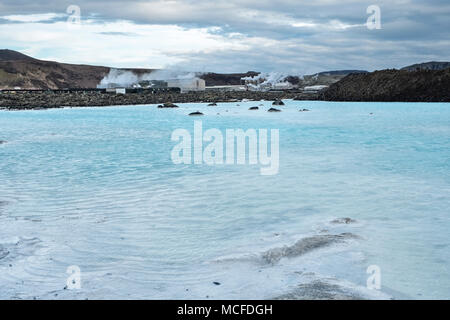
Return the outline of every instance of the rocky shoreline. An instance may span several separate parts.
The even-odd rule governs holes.
[[[170,92],[148,93],[134,93],[120,94],[91,91],[69,91],[65,92],[48,90],[50,91],[16,91],[0,92],[0,109],[7,110],[30,110],[69,107],[109,106],[124,105],[161,104],[169,102],[176,103],[201,103],[236,102],[246,99],[255,101],[266,100],[275,101],[284,99],[307,100],[317,100],[317,94],[303,94],[296,92],[266,92],[244,91],[210,92],[194,92],[182,93]]]
[[[331,85],[328,89],[324,90],[320,93],[320,99],[327,101],[353,101],[376,102],[450,102],[450,68],[440,70],[418,70],[414,71],[402,70],[385,70],[369,73],[351,74],[338,82]]]

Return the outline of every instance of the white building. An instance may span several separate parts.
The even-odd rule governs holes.
[[[293,89],[294,87],[290,82],[284,81],[286,82],[279,82],[272,85],[272,89],[277,90],[286,90]]]
[[[247,90],[246,86],[242,85],[223,85],[221,86],[210,86],[206,87],[206,90],[209,91],[245,91]]]
[[[119,88],[106,88],[106,92],[109,93],[122,94],[126,94],[126,88],[121,88],[117,87]]]
[[[304,87],[303,91],[308,92],[314,93],[319,91],[328,87],[327,85],[316,85],[314,86],[308,86]]]

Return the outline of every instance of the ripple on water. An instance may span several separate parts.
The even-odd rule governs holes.
[[[15,261],[19,259],[25,259],[35,254],[37,250],[41,248],[41,240],[37,238],[20,238],[19,240],[13,243],[8,243],[0,244],[0,264],[3,263]]]

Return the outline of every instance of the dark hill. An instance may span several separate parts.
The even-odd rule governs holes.
[[[37,60],[33,58],[19,52],[7,49],[1,49],[0,52],[0,61],[35,61]]]
[[[345,76],[354,73],[368,73],[368,71],[362,70],[338,70],[334,71],[327,71],[318,73],[317,75],[341,75]]]
[[[5,49],[0,51],[0,89],[12,89],[16,88],[27,89],[53,89],[76,88],[95,88],[100,82],[110,71],[110,67],[84,65],[70,64],[35,59],[15,51]],[[124,69],[139,74],[150,72],[153,70],[147,69]]]
[[[398,70],[392,69],[363,74],[351,74],[321,92],[320,96],[322,100],[335,101],[394,101],[417,102],[450,102],[450,69],[440,70],[420,70],[416,71]]]
[[[441,70],[445,69],[450,68],[450,62],[439,62],[431,61],[433,62],[428,62],[424,63],[416,64],[402,68],[401,70],[413,71],[422,70]]]
[[[200,75],[200,79],[201,78],[206,81],[206,86],[210,86],[233,85],[240,85],[241,83],[241,78],[246,77],[254,77],[260,74],[259,72],[250,71],[246,73],[223,74],[213,73],[207,73]]]

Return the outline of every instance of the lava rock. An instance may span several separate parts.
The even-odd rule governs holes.
[[[332,84],[327,88],[319,92],[319,99],[327,101],[364,101],[369,102],[373,101],[388,102],[450,102],[450,68],[441,70],[421,70],[413,71],[392,69],[376,71],[369,73],[356,73],[350,74],[341,80]]]
[[[283,101],[281,100],[277,100],[273,102],[272,105],[282,106],[285,105]]]
[[[162,104],[164,105],[159,105],[158,108],[179,108],[178,106],[170,102],[166,103]]]
[[[332,221],[331,222],[331,223],[336,224],[346,224],[357,223],[355,222],[357,221],[352,219],[347,217],[348,218],[339,218]]]
[[[198,111],[194,112],[193,112],[188,115],[190,116],[203,116],[204,114]]]

